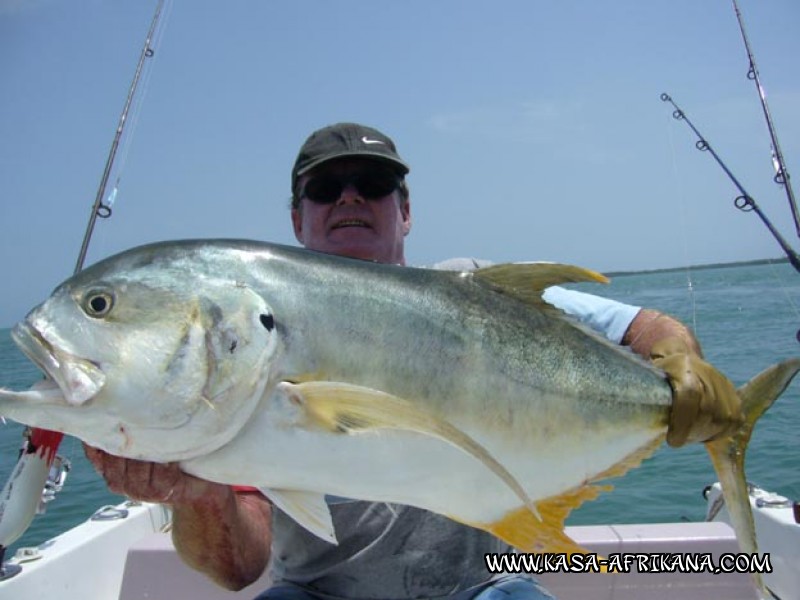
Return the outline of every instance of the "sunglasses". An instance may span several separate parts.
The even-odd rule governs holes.
[[[401,181],[397,174],[388,169],[372,169],[343,174],[324,173],[309,178],[300,196],[307,198],[316,204],[332,204],[337,202],[345,188],[349,185],[355,187],[364,199],[371,200],[383,198],[397,189]]]

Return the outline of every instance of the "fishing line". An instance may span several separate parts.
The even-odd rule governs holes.
[[[777,286],[781,291],[785,297],[787,302],[795,314],[796,319],[800,321],[800,309],[794,301],[790,293],[784,277],[779,273],[773,260],[768,260],[767,263],[769,264],[771,273],[776,282]],[[800,331],[799,329],[796,335],[798,342],[800,342]]]
[[[679,173],[676,156],[677,156],[671,124],[668,115],[666,123],[667,134],[670,146],[673,175],[673,181],[678,188],[677,195],[680,200],[682,224],[684,259],[685,270],[687,282],[687,293],[689,297],[691,305],[691,315],[692,329],[696,336],[698,332],[697,324],[696,303],[695,292],[692,277],[691,265],[689,260],[688,237],[688,208],[686,196]]]

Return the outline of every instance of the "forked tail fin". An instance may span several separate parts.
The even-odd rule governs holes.
[[[733,435],[705,443],[721,485],[726,505],[742,552],[749,554],[753,554],[758,552],[754,521],[750,505],[744,470],[745,452],[756,422],[770,407],[783,392],[800,369],[800,359],[792,359],[777,364],[765,370],[737,390],[740,398],[744,423]],[[753,573],[756,587],[762,598],[769,599],[773,597],[764,584],[760,574]]]

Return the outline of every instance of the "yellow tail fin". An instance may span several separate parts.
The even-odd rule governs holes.
[[[800,369],[800,359],[791,359],[775,365],[767,369],[737,390],[741,403],[744,423],[734,434],[705,444],[722,487],[723,495],[742,552],[750,554],[758,552],[754,521],[750,505],[744,471],[745,452],[756,422],[768,409],[782,393]],[[759,593],[765,598],[771,598],[760,575],[756,573],[753,577]]]

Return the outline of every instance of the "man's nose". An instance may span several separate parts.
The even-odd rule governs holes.
[[[346,184],[343,189],[336,204],[341,204],[364,203],[365,200],[357,188],[352,184]]]

